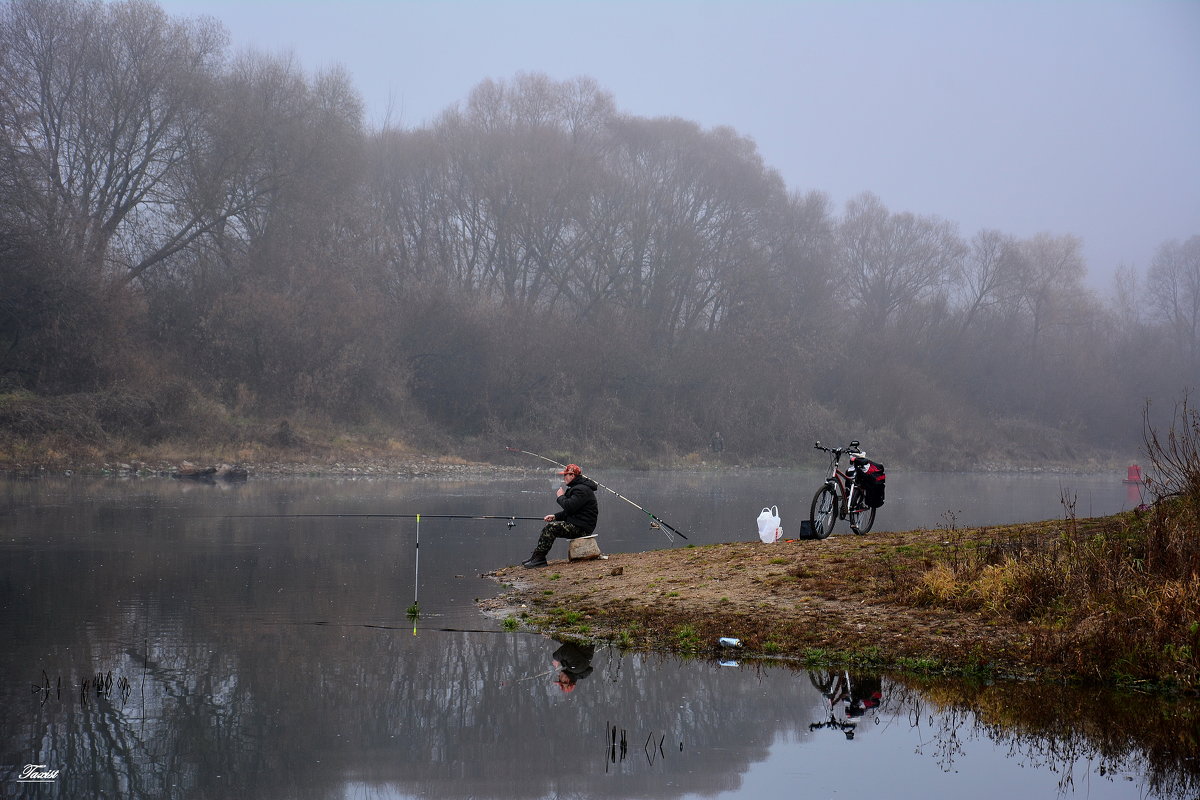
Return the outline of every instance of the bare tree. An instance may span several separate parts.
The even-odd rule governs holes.
[[[1090,302],[1091,294],[1082,284],[1086,271],[1078,238],[1070,235],[1057,236],[1047,233],[1041,233],[1021,243],[1024,267],[1022,276],[1020,298],[1030,321],[1029,342],[1029,356],[1036,362],[1043,357],[1044,340],[1049,330],[1077,322],[1084,303]]]
[[[389,237],[402,249],[420,256],[424,269],[435,269],[462,290],[525,308],[545,310],[571,298],[568,277],[589,243],[578,220],[585,214],[598,150],[596,144],[612,112],[612,98],[587,79],[558,82],[536,75],[520,75],[512,82],[484,81],[473,89],[464,106],[448,110],[429,133],[406,137],[388,133],[397,146],[386,157],[397,161],[383,168],[388,176],[371,191],[386,203],[407,197],[399,216],[380,220],[402,238]],[[418,178],[433,197],[411,197],[397,181]],[[434,159],[435,170],[412,163],[415,153],[403,149],[419,147]],[[395,260],[393,269],[410,273],[415,266]]]
[[[307,76],[292,57],[250,53],[239,58],[223,81],[222,123],[214,131],[238,139],[239,181],[227,184],[235,198],[227,203],[225,223],[204,239],[205,247],[189,250],[180,269],[202,312],[182,312],[193,319],[188,342],[196,351],[195,362],[204,364],[232,400],[240,385],[266,402],[345,411],[379,393],[390,367],[377,263],[368,253],[370,223],[360,200],[363,179],[361,101],[343,70],[335,69]],[[206,280],[207,271],[215,272],[221,280]]]
[[[212,22],[181,23],[169,20],[156,5],[139,0],[107,4],[77,0],[12,0],[0,10],[0,168],[16,186],[19,206],[10,210],[85,269],[128,279],[172,254],[212,222],[201,211],[186,209],[184,172],[197,131],[210,103],[213,74],[219,65],[225,41],[223,31]]]
[[[1113,275],[1111,300],[1113,309],[1124,330],[1138,328],[1143,321],[1143,301],[1144,287],[1142,278],[1134,267],[1126,264],[1120,264]]]
[[[1200,368],[1200,235],[1196,235],[1183,242],[1171,241],[1161,244],[1148,272],[1150,295],[1156,317],[1170,329],[1179,356],[1195,376]]]
[[[838,232],[840,269],[847,280],[852,299],[868,317],[882,325],[897,312],[940,288],[959,266],[965,251],[954,224],[934,217],[917,216],[910,213],[890,213],[876,195],[865,193],[849,201]]]
[[[980,315],[998,306],[1010,304],[1019,292],[1025,269],[1022,253],[1015,238],[995,230],[982,230],[971,239],[968,252],[962,263],[960,289],[963,309],[960,333],[969,329]]]
[[[753,143],[728,129],[705,131],[685,120],[624,118],[615,126],[606,153],[606,172],[614,181],[608,208],[612,221],[601,226],[612,239],[596,252],[604,261],[611,301],[617,307],[635,315],[630,321],[664,343],[684,332],[720,329],[748,295],[766,291],[772,248],[784,241],[769,230],[773,223],[786,219],[787,196],[778,175],[764,167]]]

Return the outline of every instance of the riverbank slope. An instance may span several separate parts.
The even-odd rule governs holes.
[[[1129,513],[1115,517],[1059,521],[962,531],[922,530],[834,536],[824,541],[801,540],[769,544],[743,542],[625,554],[589,561],[552,560],[546,569],[508,567],[489,574],[506,587],[501,596],[481,602],[482,609],[514,626],[614,642],[620,646],[699,654],[730,654],[717,643],[720,637],[735,637],[742,643],[736,655],[867,665],[885,669],[1152,685],[1167,683],[1194,692],[1194,675],[1166,674],[1158,663],[1150,675],[1116,657],[1106,663],[1080,657],[1096,650],[1105,616],[1013,614],[1014,609],[949,597],[937,587],[950,565],[1002,563],[1003,554],[1123,535],[1135,519]],[[1191,607],[1197,604],[1193,585]]]

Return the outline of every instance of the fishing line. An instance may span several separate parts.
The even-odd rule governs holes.
[[[547,677],[554,674],[559,671],[556,667],[547,671],[525,676],[511,680],[505,681],[501,681],[497,684],[502,687],[508,685],[512,685],[526,681]]]
[[[407,630],[407,626],[367,623],[344,623],[321,621],[289,622],[272,621],[261,623],[266,625],[281,626],[309,626],[339,628],[361,628],[387,630]],[[420,629],[425,632],[472,633],[502,635],[509,638],[514,634],[510,631],[494,629],[478,629],[443,627],[430,627]]]
[[[682,539],[689,539],[686,535],[653,513],[639,505],[615,490],[596,481],[597,486],[611,493],[648,516],[653,520],[650,527],[661,529],[669,541],[673,541],[672,533],[679,535]],[[506,447],[507,451],[520,453],[535,457],[564,469],[567,466],[542,455],[529,451],[511,447]],[[589,479],[595,481],[594,477]]]
[[[370,518],[393,519],[448,519],[471,520],[507,520],[509,529],[515,527],[517,521],[543,521],[544,517],[538,517],[507,515],[467,515],[445,514],[403,514],[381,513],[298,513],[294,514],[267,514],[223,515],[203,518],[228,519],[264,519],[287,518]]]
[[[412,636],[418,635],[418,624],[421,614],[419,603],[419,567],[420,525],[422,518],[429,519],[484,520],[505,520],[509,529],[515,528],[518,520],[529,520],[544,521],[543,517],[487,515],[429,514],[359,513],[318,513],[312,514],[303,513],[299,514],[268,514],[224,515],[206,518],[227,519],[280,519],[303,518],[366,518],[389,519],[415,519],[414,571],[414,599],[408,613],[413,622]]]

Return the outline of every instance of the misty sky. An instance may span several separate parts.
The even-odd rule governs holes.
[[[1088,2],[802,2],[798,0],[539,2],[456,0],[338,0],[291,2],[252,0],[158,0],[171,16],[212,15],[228,27],[234,49],[291,50],[310,72],[340,63],[350,72],[367,105],[368,121],[379,124],[391,109],[391,120],[410,128],[430,122],[484,79],[508,79],[520,72],[542,72],[558,80],[588,75],[614,95],[618,109],[641,116],[680,116],[707,127],[726,125],[755,140],[766,163],[779,170],[790,189],[826,191],[839,211],[847,199],[862,191],[874,191],[891,210],[935,215],[958,223],[964,237],[988,227],[1025,238],[1041,231],[1080,236],[1094,286],[1107,291],[1113,269],[1124,263],[1146,270],[1159,243],[1200,234],[1200,0]]]

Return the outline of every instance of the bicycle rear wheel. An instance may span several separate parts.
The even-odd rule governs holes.
[[[815,538],[820,539],[826,538],[830,535],[837,520],[838,497],[836,491],[827,484],[820,488],[814,497],[810,509],[810,524]]]
[[[877,509],[866,507],[863,498],[860,494],[853,498],[853,507],[849,514],[849,521],[852,532],[857,535],[864,535],[870,531],[874,522]]]

